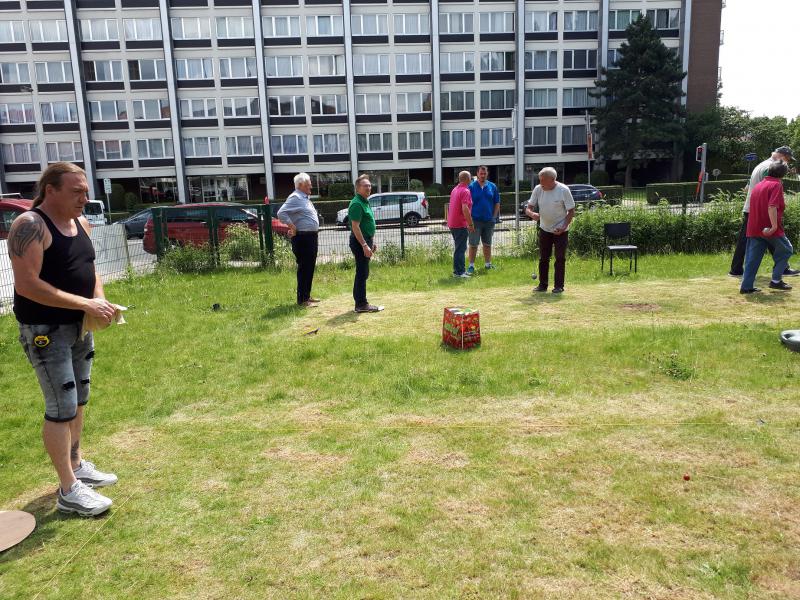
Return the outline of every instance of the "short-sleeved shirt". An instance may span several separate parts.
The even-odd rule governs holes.
[[[568,211],[575,208],[575,203],[569,188],[563,183],[557,182],[552,190],[546,191],[539,184],[535,187],[527,205],[540,215],[539,226],[545,231],[551,233],[557,228],[563,228],[566,222]]]
[[[375,236],[376,226],[373,212],[367,200],[357,193],[350,202],[348,209],[348,218],[352,232],[352,222],[359,222],[361,232],[364,236],[369,237]]]
[[[758,164],[752,172],[748,186],[747,194],[743,209],[743,213],[750,213],[751,195],[754,188],[767,176],[769,168],[774,159],[769,158],[768,159]]]
[[[494,220],[494,206],[500,202],[500,197],[497,187],[491,181],[486,181],[485,185],[481,186],[477,179],[468,186],[472,197],[472,209],[471,213],[473,220],[486,221],[490,221]]]
[[[783,224],[783,215],[785,207],[782,182],[777,178],[768,176],[754,187],[751,194],[751,201],[746,233],[747,237],[764,237],[763,228],[771,228],[768,209],[772,207],[777,207],[778,228],[772,237],[779,237],[784,235]]]
[[[466,205],[471,212],[472,206],[472,195],[466,183],[460,183],[451,191],[447,219],[448,227],[452,229],[468,227],[468,223],[462,208]]]

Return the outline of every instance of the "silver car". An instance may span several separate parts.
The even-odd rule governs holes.
[[[424,192],[388,192],[369,195],[368,201],[371,207],[377,224],[395,222],[400,222],[400,206],[402,201],[403,221],[408,227],[416,227],[421,220],[429,219],[428,203]],[[343,209],[337,212],[336,223],[341,226],[348,226],[348,209]]]

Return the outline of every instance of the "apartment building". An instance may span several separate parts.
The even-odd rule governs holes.
[[[459,169],[487,163],[498,181],[512,183],[516,171],[522,178],[544,165],[555,165],[567,176],[586,169],[586,113],[596,102],[589,94],[602,67],[612,67],[627,25],[642,12],[650,17],[666,45],[676,51],[689,74],[684,84],[690,108],[700,109],[715,101],[721,0],[154,0],[0,0],[0,189],[28,194],[46,163],[63,159],[81,164],[95,185],[92,195],[101,196],[106,178],[147,200],[233,200],[286,194],[297,171],[310,172],[318,189],[368,171],[379,192],[407,187],[409,179],[450,183]]]

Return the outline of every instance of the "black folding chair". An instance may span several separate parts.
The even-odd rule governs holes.
[[[613,275],[613,257],[616,252],[628,253],[629,257],[629,271],[633,268],[634,272],[638,272],[638,247],[631,244],[631,226],[630,222],[622,222],[620,223],[608,223],[604,225],[604,244],[601,256],[601,271],[604,270],[604,262],[606,250],[608,251],[610,259],[610,275]],[[615,244],[612,242],[626,240],[627,244]]]

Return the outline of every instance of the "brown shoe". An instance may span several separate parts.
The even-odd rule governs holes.
[[[354,309],[354,312],[359,313],[373,313],[381,311],[382,307],[377,306],[369,304],[358,306]]]
[[[313,303],[311,300],[307,300],[307,301],[301,303],[300,306],[307,307],[317,307],[317,304]]]
[[[312,297],[309,297],[307,301],[307,302],[317,304],[321,302],[319,299],[316,299]]]

